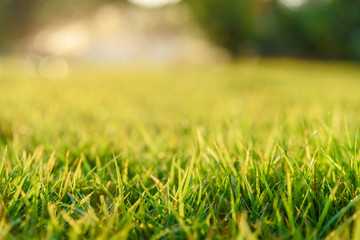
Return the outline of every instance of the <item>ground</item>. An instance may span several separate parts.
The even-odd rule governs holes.
[[[331,238],[354,239],[360,236],[359,203],[359,160],[358,139],[360,96],[360,66],[351,63],[312,62],[284,59],[269,60],[245,59],[229,65],[149,67],[130,67],[100,66],[72,63],[68,77],[62,80],[51,80],[23,74],[16,60],[2,60],[0,84],[0,239],[34,239],[38,238],[57,239],[122,239],[248,239],[303,238],[314,239]]]

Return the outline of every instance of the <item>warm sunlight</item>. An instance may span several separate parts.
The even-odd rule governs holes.
[[[179,0],[129,0],[129,1],[141,6],[147,7],[151,7],[151,8],[155,7],[159,7],[163,6],[167,4],[170,4],[175,3],[181,1]]]

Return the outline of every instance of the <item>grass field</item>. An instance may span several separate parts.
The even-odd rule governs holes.
[[[213,66],[176,66],[165,68],[104,67],[75,64],[65,80],[49,80],[24,75],[17,63],[3,60],[0,78],[0,239],[124,239],[289,239],[321,239],[325,238],[358,239],[360,235],[360,193],[359,162],[360,158],[358,130],[360,126],[360,67],[352,64],[311,62],[288,60],[248,60],[229,65]]]

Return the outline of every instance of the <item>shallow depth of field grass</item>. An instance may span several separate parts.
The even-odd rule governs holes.
[[[256,239],[295,238],[321,239],[326,238],[357,239],[360,235],[360,180],[359,175],[360,159],[358,130],[360,126],[360,66],[349,64],[312,62],[288,60],[244,60],[228,66],[182,66],[145,68],[88,66],[79,64],[73,66],[67,80],[50,80],[23,75],[20,63],[3,60],[0,78],[0,239],[96,239]]]

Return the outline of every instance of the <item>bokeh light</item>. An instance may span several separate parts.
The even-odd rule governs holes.
[[[163,6],[167,4],[171,4],[179,2],[181,0],[129,0],[129,1],[141,6],[148,7],[152,8],[159,7]]]
[[[293,9],[300,7],[305,4],[308,0],[279,0],[282,4],[289,8],[295,8]]]
[[[68,73],[69,69],[68,63],[63,59],[64,58],[51,56],[49,57],[44,57],[40,59],[38,67],[39,74],[43,77],[47,79],[62,79],[66,77]]]

